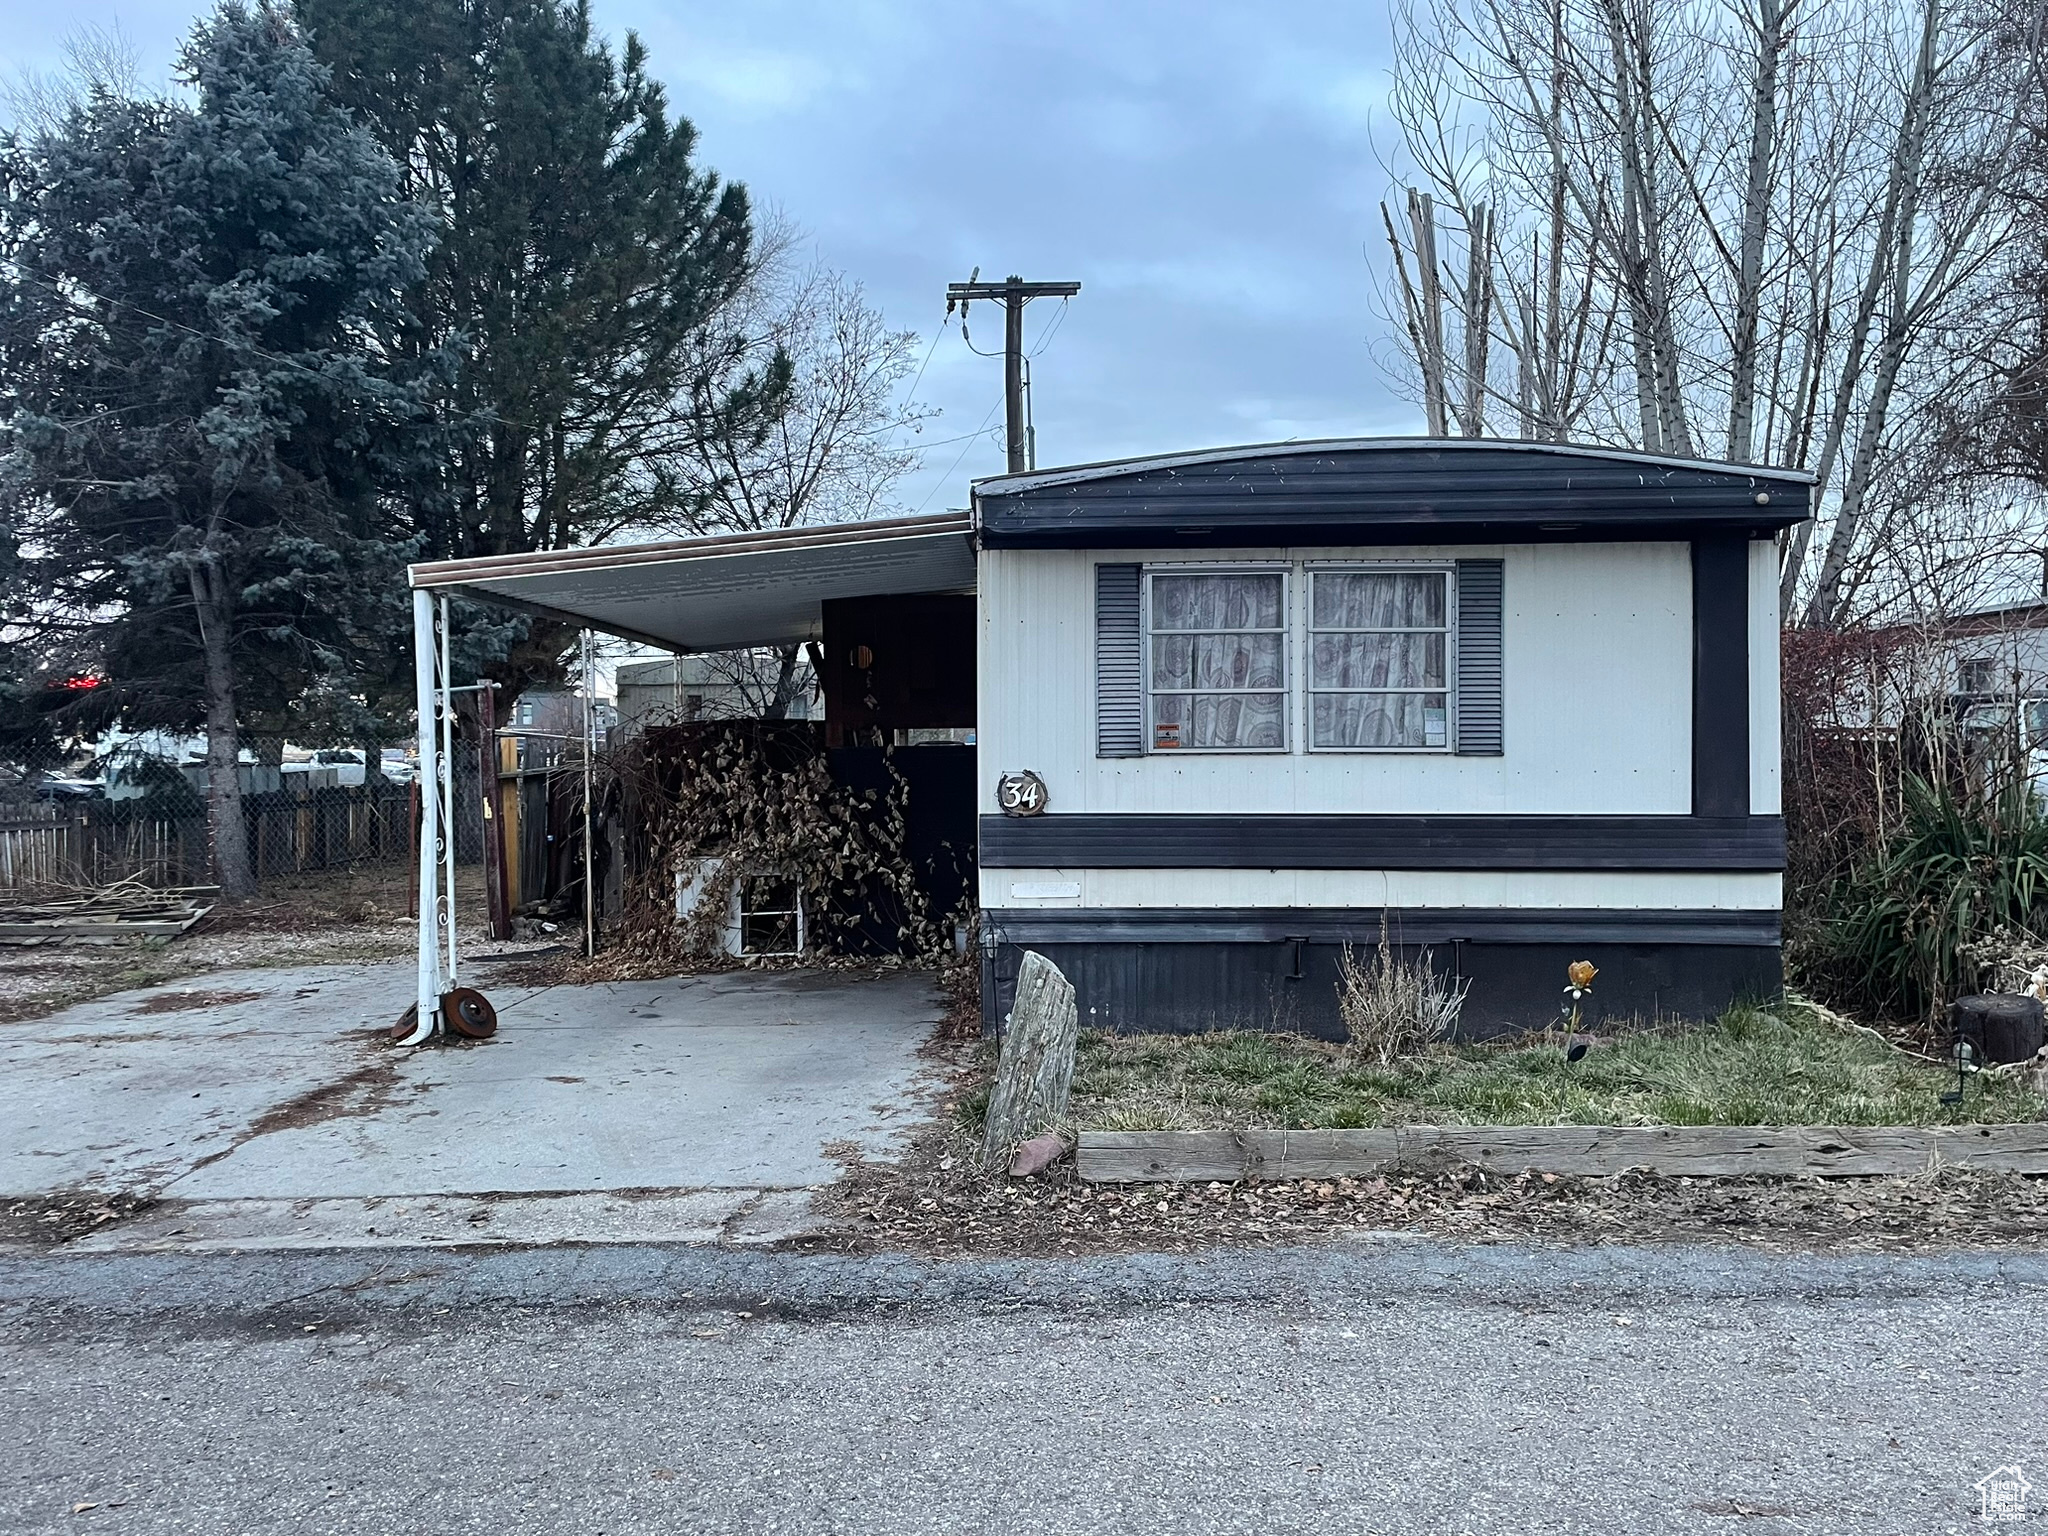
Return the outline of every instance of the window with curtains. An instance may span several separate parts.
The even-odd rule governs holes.
[[[1185,752],[1407,752],[1495,758],[1504,754],[1504,561],[1496,555],[1435,562],[1395,558],[1243,563],[1105,561],[1094,566],[1096,756],[1107,759]]]
[[[1289,748],[1288,596],[1285,570],[1194,570],[1157,569],[1146,574],[1148,741],[1150,751],[1285,751]]]
[[[1308,739],[1311,750],[1450,750],[1452,598],[1450,571],[1441,569],[1311,568],[1308,574]]]

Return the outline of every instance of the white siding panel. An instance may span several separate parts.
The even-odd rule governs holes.
[[[995,781],[1005,772],[1030,768],[1048,784],[1050,813],[1094,812],[1484,814],[1684,814],[1690,810],[1690,569],[1684,544],[1613,543],[1491,547],[1217,551],[1224,560],[1446,559],[1497,556],[1505,560],[1506,744],[1501,758],[1416,754],[1160,755],[1135,759],[1097,759],[1093,734],[1093,566],[1100,561],[1188,561],[1190,551],[982,551],[978,576],[982,622],[978,735],[984,807],[993,809]]]
[[[1084,907],[1093,908],[1335,907],[1340,908],[1548,908],[1773,911],[1781,906],[1782,877],[1767,873],[1541,871],[1531,872],[1187,869],[1183,870],[999,869],[980,874],[984,908]]]
[[[1690,552],[1684,544],[1549,544],[1508,551],[1505,647],[1507,738],[1511,812],[1686,815],[1691,809],[1692,620]]]
[[[1750,811],[1757,815],[1775,815],[1781,812],[1781,635],[1777,544],[1771,540],[1753,540],[1750,544],[1749,623],[1751,773],[1750,778]]]

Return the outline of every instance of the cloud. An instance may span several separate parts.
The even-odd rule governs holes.
[[[822,259],[860,279],[891,325],[933,336],[944,319],[944,285],[970,271],[1080,280],[1084,289],[1034,367],[1041,463],[1271,439],[1414,429],[1413,411],[1380,376],[1371,344],[1384,333],[1362,249],[1376,240],[1380,171],[1368,139],[1387,82],[1388,24],[1384,8],[1276,0],[1256,8],[1231,0],[1001,0],[945,8],[918,0],[593,0],[595,24],[614,39],[639,30],[676,109],[696,123],[701,160],[807,228]],[[939,341],[919,394],[944,412],[923,434],[929,443],[966,435],[1001,397],[1001,363],[967,353],[955,328]],[[905,505],[963,506],[969,477],[1001,469],[1000,447],[978,440],[936,448],[899,496]],[[30,59],[40,35],[115,16],[116,0],[73,0],[57,23],[44,0],[0,0],[18,58]],[[119,0],[124,26],[142,3],[162,7],[144,41],[158,70],[201,0]],[[974,327],[984,348],[1001,337],[993,310]],[[1028,338],[1054,311],[1033,309]]]
[[[862,81],[858,71],[814,54],[740,45],[656,24],[662,34],[655,66],[680,102],[701,103],[707,96],[739,115],[753,119],[814,111],[827,93],[861,90]],[[652,48],[658,40],[645,33]]]

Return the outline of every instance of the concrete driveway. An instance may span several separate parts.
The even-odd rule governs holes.
[[[890,1157],[902,1133],[925,1116],[933,1087],[919,1053],[943,1010],[927,975],[747,972],[532,990],[476,977],[500,1008],[501,1030],[491,1042],[395,1051],[380,1036],[410,995],[410,965],[235,971],[99,1000],[38,1021],[0,1028],[0,1196],[21,1198],[82,1189],[157,1198],[158,1209],[71,1244],[77,1249],[273,1247],[622,1239],[766,1243],[816,1226],[808,1193],[838,1177],[846,1156]]]

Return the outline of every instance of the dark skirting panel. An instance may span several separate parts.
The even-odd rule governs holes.
[[[1324,940],[1249,943],[1102,942],[997,944],[983,954],[983,1014],[992,1031],[1011,1005],[1018,966],[1027,947],[1046,955],[1074,984],[1083,1028],[1129,1032],[1195,1033],[1221,1029],[1275,1030],[1340,1040],[1344,1034],[1337,1004],[1341,944]],[[1581,941],[1544,943],[1453,942],[1429,949],[1433,966],[1470,981],[1460,1025],[1461,1038],[1484,1039],[1544,1028],[1560,1018],[1567,965],[1588,958],[1600,968],[1581,1021],[1594,1030],[1630,1023],[1711,1018],[1737,1001],[1769,1001],[1782,990],[1781,951],[1772,944]]]
[[[981,922],[1000,942],[1031,946],[1053,943],[1273,943],[1296,940],[1358,944],[1376,941],[1383,927],[1396,945],[1439,947],[1470,942],[1529,944],[1569,943],[1779,945],[1782,919],[1776,909],[1514,908],[1067,908],[986,908]]]

